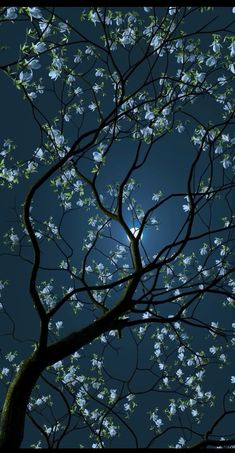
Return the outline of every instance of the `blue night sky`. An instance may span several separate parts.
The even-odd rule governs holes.
[[[119,424],[115,411],[123,417],[118,436],[104,441],[104,448],[164,448],[176,445],[180,437],[184,437],[188,447],[202,439],[195,432],[204,433],[221,413],[224,393],[231,390],[230,377],[235,374],[231,335],[231,322],[235,323],[234,304],[224,309],[223,302],[231,289],[227,281],[234,278],[234,272],[216,285],[216,291],[209,292],[210,273],[201,276],[198,265],[213,272],[216,253],[204,257],[201,250],[205,241],[211,246],[217,235],[213,230],[209,237],[189,241],[184,248],[179,262],[173,262],[174,272],[181,274],[181,282],[165,269],[159,273],[156,285],[153,284],[156,272],[141,280],[132,298],[139,300],[136,312],[127,313],[132,321],[139,319],[155,299],[160,302],[154,314],[165,321],[146,327],[146,335],[141,335],[141,326],[123,329],[121,335],[106,332],[102,342],[97,340],[81,349],[76,365],[76,376],[85,376],[101,383],[99,389],[89,388],[86,406],[91,411],[105,407],[107,395],[99,397],[103,387],[116,390],[120,400],[108,413]],[[70,210],[60,206],[50,178],[34,196],[32,217],[36,231],[44,231],[43,223],[52,217],[55,225],[59,226],[60,240],[48,241],[46,237],[40,240],[41,261],[37,279],[37,286],[40,291],[53,279],[51,294],[56,302],[64,293],[64,289],[80,287],[83,283],[61,267],[60,262],[67,259],[71,267],[79,270],[86,258],[85,282],[87,286],[101,285],[95,266],[101,263],[117,279],[119,275],[112,259],[120,246],[124,251],[123,262],[128,270],[132,265],[130,241],[122,224],[114,219],[98,236],[97,245],[89,256],[86,246],[88,229],[97,234],[97,229],[106,219],[104,215],[93,224],[89,219],[99,213],[94,204],[89,210],[79,204],[79,199],[91,197],[92,192],[85,179],[91,179],[94,165],[94,153],[99,151],[99,143],[111,144],[96,180],[96,191],[113,213],[116,200],[108,188],[123,181],[136,158],[138,143],[125,129],[129,123],[125,120],[118,140],[112,140],[101,131],[98,140],[76,162],[78,171],[84,176],[85,194],[81,196],[76,191]],[[149,265],[159,253],[159,259],[166,259],[177,250],[177,241],[183,240],[187,227],[182,228],[188,216],[182,206],[188,203],[185,197],[188,192],[190,170],[199,150],[192,141],[195,125],[223,124],[221,105],[205,92],[195,103],[188,102],[172,116],[169,128],[152,146],[148,154],[149,144],[143,138],[137,163],[147,161],[132,172],[127,182],[134,178],[137,186],[123,207],[123,217],[128,228],[140,228],[135,209],[130,208],[132,195],[144,213],[154,205],[154,195],[160,191],[167,200],[154,210],[150,225],[143,228],[139,248],[143,266]],[[0,282],[9,281],[1,297],[5,311],[0,313],[0,358],[1,368],[8,366],[5,355],[10,351],[17,351],[17,364],[31,353],[39,338],[40,323],[29,293],[29,282],[32,266],[33,252],[20,223],[23,204],[31,187],[58,159],[58,155],[47,165],[41,160],[36,171],[11,189],[5,183],[0,186],[1,214]],[[44,149],[48,139],[33,117],[34,109],[13,84],[11,78],[2,70],[0,74],[1,100],[1,120],[0,133],[1,147],[7,137],[15,143],[14,166],[25,165],[34,157],[36,148]],[[35,77],[41,77],[46,88],[44,94],[32,100],[40,112],[35,114],[40,124],[56,125],[70,147],[79,136],[96,127],[98,114],[88,109],[86,115],[77,117],[71,107],[71,121],[65,122],[61,110],[70,90],[64,85],[65,74],[53,82],[48,75],[52,59],[48,52],[40,55],[41,69],[34,71]],[[193,191],[197,193],[200,183],[211,177],[213,187],[220,187],[228,183],[232,186],[210,203],[207,197],[205,205],[194,219],[191,236],[200,236],[210,228],[215,230],[223,228],[222,218],[234,216],[234,172],[231,165],[226,178],[219,158],[214,155],[214,143],[209,153],[203,151],[190,183]],[[202,422],[197,424],[193,416],[179,411],[179,417],[168,418],[165,411],[173,401],[186,398],[187,381],[174,381],[176,370],[182,366],[185,375],[196,377],[204,392],[211,391],[217,398],[213,408],[210,400],[202,403]],[[63,321],[63,327],[57,336],[52,329],[49,335],[49,343],[61,338],[95,321],[102,313],[91,302],[91,290],[78,294],[77,301],[83,308],[76,311],[69,302],[53,317],[52,323]],[[231,7],[215,7],[214,11],[198,12],[186,16],[182,27],[187,34],[214,19],[201,36],[200,52],[212,52],[213,29],[222,29],[230,22],[229,34],[234,37],[234,15]],[[1,51],[1,67],[19,59],[19,46],[25,39],[25,29],[38,21],[38,18],[1,23],[2,43],[8,48]],[[52,394],[53,408],[47,402],[44,409],[35,406],[35,420],[42,425],[51,426],[61,417],[66,422],[66,407],[60,394],[40,378],[40,388],[33,391],[34,402],[43,395]],[[81,19],[84,7],[56,7],[57,22],[65,21],[97,44],[101,42],[101,26]],[[199,282],[209,286],[202,304],[199,292],[189,311],[190,323],[183,325],[184,333],[178,325],[168,326],[165,319],[177,313],[182,301],[174,299],[173,291],[194,291]],[[98,441],[96,436],[89,438],[89,426],[82,423],[82,407],[72,417],[71,432],[61,440],[60,447],[87,448]],[[161,88],[159,77],[174,78],[180,65],[171,51],[159,58],[151,76],[158,79],[145,90],[154,97]],[[105,67],[104,61],[91,58],[75,68],[76,82],[84,91],[84,106],[91,102],[91,90],[84,80],[95,83],[94,68]],[[128,46],[120,46],[113,56],[121,73],[128,71],[128,67],[140,58],[144,45],[142,41],[130,54]],[[126,89],[126,97],[139,88],[149,73],[149,66],[153,59],[148,59],[129,77]],[[23,447],[27,448],[42,439],[41,446],[47,448],[48,444],[32,422],[27,419]],[[85,47],[73,30],[70,36],[66,64],[74,67],[74,55]],[[57,370],[60,389],[71,407],[82,386],[66,387],[61,370]],[[190,359],[192,351],[208,353],[214,342],[217,348],[215,356],[210,356],[211,364],[197,367]],[[103,117],[107,116],[113,106],[113,87],[109,80],[105,86],[101,104]],[[234,438],[234,412],[220,423],[215,435]],[[174,426],[163,436],[158,436],[159,432],[151,429],[150,415],[157,406],[165,428]],[[131,11],[138,13],[145,28],[149,14],[141,7],[113,7],[112,12],[119,10],[123,16]],[[232,227],[230,232],[217,233],[232,252],[229,259],[234,271],[234,233]],[[222,329],[230,329],[227,338],[213,335],[202,326],[220,320]],[[209,68],[202,64],[201,71],[211,71],[208,77],[211,84],[215,84],[218,77],[229,72],[218,63],[218,67]],[[120,406],[128,403],[127,395],[134,395],[138,406],[128,420]],[[20,241],[12,252],[6,245],[4,236],[12,226]],[[107,308],[113,307],[123,292],[124,284],[110,290]],[[51,367],[43,373],[44,378],[55,384],[56,368]],[[189,282],[185,288],[182,278],[186,265],[182,260],[188,257],[191,268],[187,268]],[[170,386],[163,384],[164,372],[161,368],[161,360],[169,370]],[[153,8],[160,22],[167,13],[168,7]],[[95,355],[103,360],[102,372],[91,365]],[[224,132],[235,138],[234,118]],[[179,362],[179,348],[186,345],[185,364]],[[131,121],[139,121],[139,130],[147,126],[137,119],[142,107],[138,108]],[[161,355],[156,354],[159,333],[163,337]],[[229,86],[233,97],[234,77],[230,70]],[[224,368],[219,356],[226,352],[228,359]],[[1,401],[8,385],[1,380]],[[57,42],[62,37],[57,34],[44,42]],[[72,365],[71,356],[63,361],[65,369]],[[199,371],[205,371],[205,383],[196,376]],[[186,69],[194,71],[197,62],[192,61]],[[180,134],[176,127],[178,122],[186,128]],[[43,12],[44,17],[50,17],[51,6]],[[228,151],[234,156],[234,141]],[[17,67],[15,74],[17,80],[21,68]],[[227,406],[234,409],[234,399]],[[194,407],[200,406],[200,397]],[[80,147],[86,145],[86,137]],[[52,176],[57,179],[61,172]],[[167,304],[162,302],[173,297]],[[182,14],[183,5],[177,15]]]

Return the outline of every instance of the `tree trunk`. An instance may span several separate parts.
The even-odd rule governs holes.
[[[27,406],[33,389],[37,381],[44,369],[59,360],[62,360],[92,341],[108,330],[116,329],[115,323],[130,307],[131,299],[139,281],[138,277],[130,281],[123,298],[108,312],[91,324],[77,332],[75,332],[60,340],[40,350],[35,351],[29,358],[24,361],[8,389],[3,408],[0,426],[0,449],[6,449],[19,448],[23,440],[24,432],[24,428]]]
[[[15,377],[9,387],[6,396],[2,412],[0,430],[0,448],[5,449],[20,448],[24,434],[24,428],[27,406],[32,391],[45,365],[41,355],[37,351],[24,361]]]

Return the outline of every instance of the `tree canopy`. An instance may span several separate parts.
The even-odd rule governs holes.
[[[65,448],[164,448],[234,446],[235,392],[234,351],[235,341],[234,178],[235,168],[234,145],[235,8],[191,7],[14,7],[0,8],[1,44],[1,69],[3,128],[1,134],[0,167],[0,186],[2,209],[2,241],[0,253],[1,403],[0,447]]]

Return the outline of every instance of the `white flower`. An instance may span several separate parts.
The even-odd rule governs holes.
[[[62,368],[63,364],[62,366],[62,361],[59,361],[57,362],[52,365],[55,370],[60,369],[58,368]]]
[[[194,399],[190,398],[189,401],[189,406],[192,407],[196,404],[196,401]]]
[[[97,106],[95,102],[92,102],[89,106],[88,104],[88,108],[92,111],[95,111],[97,108]]]
[[[96,83],[92,86],[92,88],[96,93],[100,92],[98,91],[101,90],[101,86]]]
[[[159,428],[163,425],[162,419],[160,418],[156,418],[158,419],[154,420],[155,423],[158,429]]]
[[[41,160],[43,157],[44,152],[43,151],[41,148],[36,148],[34,155],[35,157]]]
[[[222,134],[222,138],[223,142],[229,143],[230,139],[229,134]]]
[[[180,403],[179,407],[182,412],[184,412],[186,408],[185,404],[184,403]]]
[[[149,312],[145,312],[142,316],[143,319],[147,319],[151,317],[151,314]]]
[[[156,35],[155,35],[151,41],[151,44],[150,45],[154,47],[154,50],[159,47],[162,42],[162,38],[160,36]]]
[[[176,372],[177,377],[180,378],[183,374],[183,373],[182,369],[178,369]]]
[[[1,280],[0,283],[0,290],[4,289],[5,286]]]
[[[226,78],[223,74],[220,78],[219,76],[218,79],[217,79],[220,85],[222,86],[226,84],[227,82]]]
[[[38,69],[42,66],[41,65],[38,59],[33,58],[30,60],[29,61],[27,65],[29,69],[37,70]]]
[[[185,257],[183,260],[183,262],[185,265],[189,265],[191,263],[192,257],[191,256],[187,256],[189,257]]]
[[[83,92],[83,90],[78,86],[74,91],[75,94],[78,95],[82,94]]]
[[[193,377],[192,376],[188,378],[186,378],[185,384],[189,386],[191,386],[191,385],[193,382]]]
[[[152,199],[154,201],[159,201],[162,195],[162,192],[160,191],[158,192],[153,194]]]
[[[77,63],[81,62],[82,60],[81,56],[79,55],[74,55],[74,62]]]
[[[153,120],[155,116],[154,113],[149,110],[148,110],[145,115],[145,119],[149,120],[149,121]]]
[[[231,57],[234,57],[235,55],[235,41],[233,42],[232,42],[228,48],[231,49],[230,54]]]
[[[37,94],[35,92],[31,92],[29,94],[28,92],[28,96],[31,98],[29,99],[36,99],[37,98]]]
[[[123,406],[125,411],[131,410],[130,409],[130,404],[129,403],[125,403],[124,406]]]
[[[144,7],[144,11],[146,12],[150,12],[152,8],[153,7]]]
[[[202,248],[200,250],[200,254],[202,255],[206,255],[208,252],[208,245],[206,244],[204,244]]]
[[[89,55],[93,55],[94,54],[94,50],[91,48],[93,47],[87,46],[85,52],[85,54]]]
[[[96,77],[103,77],[104,73],[104,70],[101,68],[97,68],[95,74]]]
[[[7,19],[12,20],[16,19],[18,14],[17,13],[17,8],[15,7],[11,7],[7,8],[7,9],[6,13],[4,17]]]
[[[11,362],[15,359],[16,355],[16,353],[10,353],[12,352],[8,353],[6,356],[6,359],[10,362]]]
[[[176,407],[175,403],[171,403],[169,407],[169,411],[171,415],[174,415],[176,412]]]
[[[198,82],[202,83],[205,79],[206,73],[198,73],[197,71],[196,76],[196,78]]]
[[[2,372],[1,372],[3,376],[7,376],[10,370],[9,369],[5,367],[5,368],[2,369]]]
[[[39,398],[35,401],[35,405],[40,406],[43,402],[44,401],[40,398]]]
[[[42,14],[39,8],[35,7],[31,7],[33,8],[28,8],[28,10],[31,20],[33,19],[31,18],[38,18],[36,19],[42,18]]]
[[[233,63],[229,65],[229,68],[232,73],[235,74],[235,67],[234,63]]]
[[[135,42],[135,31],[133,29],[129,28],[127,28],[122,34],[122,38],[120,40],[121,44],[125,47],[127,45],[136,43]]]
[[[51,31],[51,27],[50,24],[45,21],[40,21],[39,24],[40,30],[42,31],[43,35],[44,39],[45,38],[49,35]]]
[[[184,132],[185,128],[183,124],[179,124],[176,126],[176,130],[180,133]]]
[[[210,399],[212,395],[211,391],[207,391],[209,392],[205,392],[205,395],[208,400]]]
[[[213,322],[212,320],[211,325],[212,328],[214,328],[210,330],[210,333],[213,335],[211,336],[216,336],[216,331],[218,327],[218,322]]]
[[[229,157],[225,157],[222,161],[219,161],[224,165],[222,166],[226,169],[229,168],[230,165],[232,165],[231,161]]]
[[[213,346],[209,348],[209,350],[211,353],[211,354],[215,355],[217,350],[218,349],[214,346]]]
[[[104,267],[103,263],[99,263],[97,266],[97,269],[100,273],[104,268]]]
[[[58,25],[60,33],[64,33],[68,31],[69,29],[68,25],[66,24],[68,23],[61,22],[60,21]]]
[[[235,384],[235,376],[231,376],[231,383],[234,384]]]
[[[93,159],[97,162],[101,162],[102,160],[102,154],[96,151],[94,152],[93,153]]]
[[[35,44],[32,44],[33,49],[35,53],[41,53],[45,51],[46,49],[46,44],[42,42],[39,42]]]
[[[98,367],[96,368],[101,369],[103,364],[102,360],[99,360],[95,358],[94,357],[91,361],[93,367]]]
[[[144,138],[148,137],[149,135],[150,137],[153,131],[153,129],[147,126],[148,127],[146,127],[140,131],[142,132]]]
[[[94,24],[96,27],[96,22],[99,22],[100,21],[97,13],[96,12],[92,12],[92,10],[89,15],[89,18]]]
[[[67,122],[69,122],[71,118],[71,115],[67,113],[66,113],[64,117],[64,120]]]
[[[210,57],[206,60],[206,65],[210,67],[215,65],[217,62],[216,58],[212,56]]]
[[[36,99],[37,98],[37,94],[33,92],[29,92],[31,93],[28,93],[28,95],[30,98],[31,99]]]
[[[169,7],[169,13],[170,15],[174,15],[175,14],[177,10],[176,7]]]
[[[226,358],[225,354],[220,354],[219,359],[221,362],[226,362]]]
[[[182,206],[184,211],[187,212],[190,210],[190,206],[188,205],[183,204],[185,205]]]
[[[113,426],[109,426],[108,429],[108,431],[111,437],[114,437],[117,433],[117,431],[115,427]]]
[[[21,71],[19,75],[19,78],[20,82],[26,82],[26,83],[30,82],[33,76],[33,71],[30,69],[29,71],[25,70],[26,71]]]
[[[44,425],[44,429],[46,434],[49,435],[51,434],[52,430],[52,428],[50,427],[46,427],[48,426]]]
[[[219,145],[215,148],[215,154],[222,154],[223,152],[223,148],[221,144]]]
[[[117,390],[115,389],[110,389],[110,398],[113,400],[115,400],[117,396]]]
[[[182,437],[180,437],[178,441],[178,444],[183,447],[184,446],[186,442],[184,438]]]
[[[162,419],[158,417],[158,413],[157,415],[158,409],[157,409],[151,414],[150,419],[153,420],[153,421],[157,427],[158,428],[160,428],[163,424]]]
[[[18,243],[19,242],[19,238],[17,234],[11,233],[9,237],[12,243],[12,245],[14,245]]]
[[[51,69],[49,72],[49,77],[53,80],[57,80],[60,75],[60,71],[59,71],[56,69]]]
[[[215,52],[219,51],[222,46],[221,45],[218,41],[215,41],[209,46],[212,47],[213,51]]]
[[[58,331],[59,330],[63,327],[63,322],[61,321],[57,321],[55,324],[55,325]]]
[[[51,134],[50,134],[55,141],[56,145],[60,146],[63,145],[64,141],[64,137],[61,133],[60,130],[56,129],[52,127],[51,130]]]

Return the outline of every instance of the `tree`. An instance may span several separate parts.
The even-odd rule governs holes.
[[[235,444],[233,429],[234,415],[235,377],[232,370],[235,337],[234,302],[235,298],[234,261],[234,105],[233,88],[235,69],[234,8],[161,7],[109,8],[103,7],[77,8],[1,7],[1,29],[6,46],[2,45],[1,78],[13,81],[9,90],[17,89],[23,98],[29,138],[26,149],[17,149],[12,137],[3,137],[0,170],[1,190],[10,197],[10,190],[15,192],[14,221],[4,235],[1,257],[3,275],[9,255],[13,264],[19,261],[25,273],[29,272],[28,287],[22,299],[16,292],[14,305],[10,303],[10,285],[22,285],[12,267],[7,269],[10,278],[1,277],[1,313],[3,331],[1,385],[5,392],[1,417],[1,447],[40,446],[55,448],[68,446],[101,448],[134,447],[230,446]],[[21,327],[17,309],[35,328],[34,338],[26,342],[26,329]],[[14,47],[6,48],[11,35],[15,37]],[[17,120],[22,124],[21,110]]]

